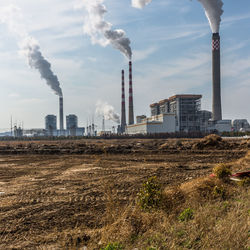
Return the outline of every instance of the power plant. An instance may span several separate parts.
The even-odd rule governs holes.
[[[220,60],[220,37],[219,33],[213,33],[212,40],[212,79],[213,83],[212,88],[212,119],[213,121],[217,121],[222,120],[222,116],[221,99],[221,79]]]

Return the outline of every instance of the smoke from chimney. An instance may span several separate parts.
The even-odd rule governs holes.
[[[198,0],[202,5],[205,10],[205,13],[208,19],[211,29],[213,33],[219,33],[219,30],[221,21],[221,17],[223,13],[223,8],[222,10],[223,4],[222,0]]]
[[[126,33],[120,29],[112,30],[112,24],[104,20],[104,15],[108,12],[104,4],[103,5],[104,0],[86,0],[81,3],[82,4],[77,6],[78,9],[83,7],[86,9],[87,13],[85,20],[83,29],[84,33],[89,35],[93,44],[99,44],[104,47],[110,44],[121,52],[127,57],[131,59],[132,55],[132,51],[130,45],[130,40],[126,37]]]
[[[126,122],[126,114],[125,99],[125,83],[124,74],[124,70],[122,70],[122,94],[121,99],[122,97],[121,104],[121,132],[123,133],[125,132]]]
[[[130,60],[129,65],[129,118],[128,116],[129,120],[128,122],[130,126],[131,125],[134,124],[134,114],[133,97],[133,91],[132,74],[132,63]]]
[[[18,45],[20,49],[20,53],[26,56],[28,60],[29,66],[38,70],[42,79],[46,80],[46,82],[51,88],[58,96],[62,96],[62,91],[60,87],[60,84],[56,75],[52,72],[50,63],[44,58],[40,50],[38,43],[34,38],[29,35],[23,25],[22,18],[23,20],[21,9],[14,5],[11,5],[1,8],[0,13],[0,22],[7,24],[9,31],[15,35],[19,41]]]
[[[104,116],[105,120],[110,120],[116,122],[118,124],[120,124],[120,115],[115,112],[114,107],[105,102],[99,101],[96,104],[96,114],[102,116]]]
[[[151,0],[133,0],[131,1],[132,7],[141,9],[145,7],[147,5],[153,1]]]

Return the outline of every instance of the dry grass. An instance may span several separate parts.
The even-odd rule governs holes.
[[[189,140],[181,142],[185,150],[176,151],[175,142],[169,144],[170,149],[161,154],[149,150],[155,142],[141,141],[147,149],[143,154],[131,153],[127,155],[106,153],[102,155],[42,155],[0,156],[0,192],[5,192],[0,197],[0,249],[82,249],[85,245],[91,250],[103,248],[109,243],[119,242],[128,250],[136,248],[142,250],[152,248],[163,249],[247,249],[248,241],[247,223],[249,219],[249,190],[247,186],[242,187],[229,182],[224,182],[216,178],[208,178],[215,164],[232,162],[231,166],[232,172],[249,168],[250,162],[250,153],[243,158],[237,161],[245,152],[241,149],[230,150],[214,149],[201,151],[187,150],[190,145]],[[156,176],[160,183],[164,188],[162,202],[158,209],[148,212],[142,211],[135,203],[136,194],[140,189],[141,185],[151,176]],[[183,211],[189,208],[194,212],[192,220],[181,222],[178,218]],[[114,142],[108,142],[109,146]],[[162,143],[153,147],[159,147]],[[124,149],[129,145],[123,145]]]
[[[234,183],[227,183],[216,178],[201,178],[183,184],[178,187],[172,188],[166,188],[164,194],[164,206],[157,211],[146,213],[136,206],[131,206],[124,209],[116,218],[115,222],[107,225],[101,232],[101,239],[100,243],[115,242],[121,242],[125,249],[131,249],[136,247],[139,249],[169,249],[249,249],[249,209],[250,205],[249,196],[249,189],[240,187]],[[185,222],[178,221],[178,216],[185,208],[191,208],[194,212],[193,219]],[[242,170],[249,167],[248,162],[250,154],[248,153],[244,159],[234,163],[234,167]],[[246,163],[243,169],[241,163]],[[217,191],[222,189],[223,192]]]

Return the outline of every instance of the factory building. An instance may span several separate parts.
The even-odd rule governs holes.
[[[233,131],[238,132],[246,132],[250,131],[250,125],[247,120],[248,119],[235,119],[232,123]]]
[[[56,136],[57,134],[57,117],[54,115],[47,115],[45,118],[45,126],[46,134],[50,136]]]
[[[128,125],[126,132],[129,134],[133,134],[140,133],[144,134],[149,133],[161,133],[184,132],[191,132],[198,131],[207,132],[211,130],[215,130],[215,126],[213,122],[210,126],[209,121],[212,117],[212,113],[205,110],[201,110],[201,101],[202,95],[181,94],[183,95],[175,95],[156,103],[150,104],[151,114],[150,119],[145,116],[137,116],[136,118],[137,124],[133,125]],[[216,126],[220,129],[223,126],[228,126],[228,120],[226,125],[221,123]]]
[[[200,125],[199,112],[201,108],[201,101],[202,95],[176,95],[169,98],[169,111],[170,113],[174,113],[176,116],[176,131],[192,132],[193,131],[200,131]]]
[[[78,127],[78,119],[76,115],[72,114],[68,115],[66,117],[66,128],[70,135],[72,136],[76,136],[76,130]]]
[[[213,119],[212,118],[212,112],[206,110],[202,110],[200,111],[199,111],[200,127],[200,131],[203,132],[210,132],[208,131],[209,125],[209,120]]]
[[[175,132],[175,114],[171,114],[170,113],[166,114],[161,114],[153,116],[149,118],[146,118],[145,116],[139,116],[137,120],[139,123],[131,125],[128,125],[127,128],[126,133],[129,134],[144,134],[165,133],[171,133]],[[145,117],[144,119],[141,118]]]
[[[176,122],[176,131],[183,131],[187,132],[194,131],[200,131],[200,118],[201,100],[202,96],[200,95],[176,95],[169,98],[170,99],[165,99],[157,103],[154,103],[150,105],[151,111],[151,116],[154,116],[162,114],[166,114],[170,113],[175,114]]]

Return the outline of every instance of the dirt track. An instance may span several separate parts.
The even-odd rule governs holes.
[[[102,154],[62,155],[37,155],[33,154],[25,155],[0,155],[0,249],[33,249],[39,246],[54,246],[58,240],[55,233],[80,228],[93,229],[103,227],[102,218],[108,202],[112,199],[123,204],[128,204],[133,201],[135,195],[144,181],[150,176],[157,176],[163,185],[176,185],[197,177],[208,175],[214,163],[232,161],[243,156],[246,151],[242,149],[226,150],[220,149],[198,150],[190,149],[178,150],[169,146],[167,150],[155,153],[147,149],[143,155],[142,151],[126,154],[110,154],[106,152]],[[86,234],[85,242],[89,240]]]

